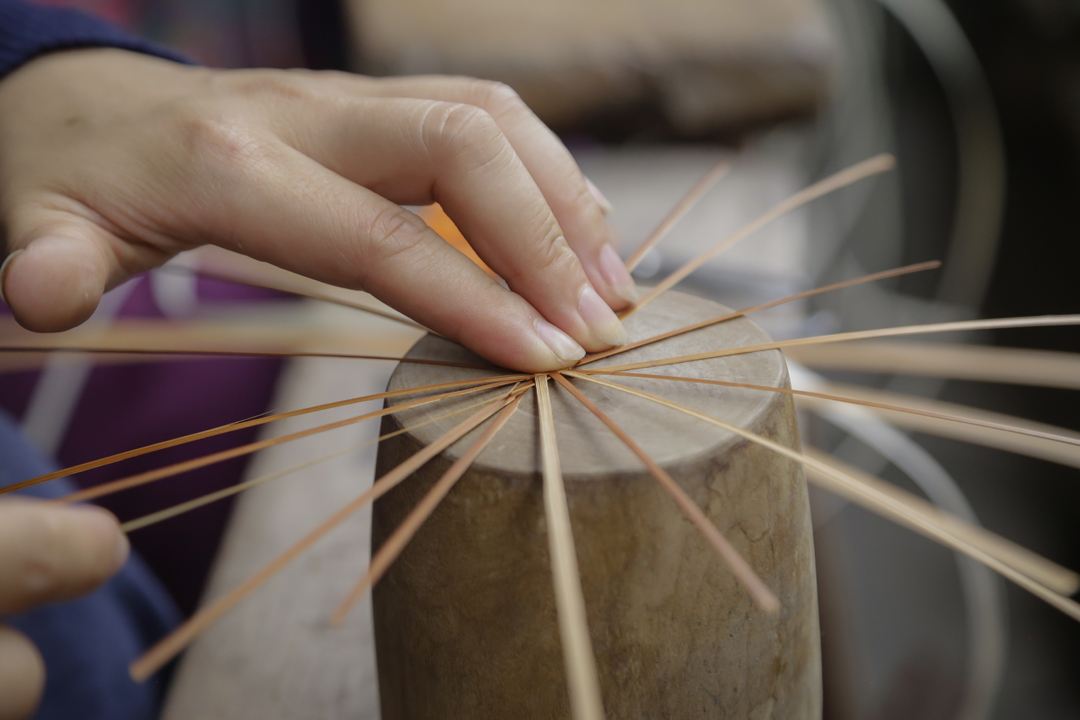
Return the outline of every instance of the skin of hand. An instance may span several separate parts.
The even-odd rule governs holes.
[[[20,323],[34,331],[69,329],[89,317],[105,290],[194,246],[215,244],[336,285],[365,291],[497,364],[526,372],[565,368],[584,354],[625,343],[625,331],[614,312],[633,302],[634,285],[614,249],[604,201],[557,138],[506,85],[464,78],[431,76],[379,79],[334,72],[209,69],[190,67],[115,49],[84,49],[38,57],[0,82],[0,222],[8,254],[0,279],[5,298]],[[506,281],[507,289],[466,260],[403,206],[438,201],[484,260]]]
[[[0,499],[0,616],[21,612],[46,603],[70,599],[87,593],[112,576],[126,561],[129,551],[128,543],[112,514],[93,506],[66,506],[25,499]],[[41,656],[27,637],[0,623],[0,720],[12,720],[31,717],[39,702],[44,685],[45,671]]]

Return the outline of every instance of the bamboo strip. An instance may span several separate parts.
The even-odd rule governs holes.
[[[882,494],[888,495],[897,501],[908,505],[912,511],[922,514],[928,521],[935,522],[948,532],[991,555],[1051,589],[1063,595],[1071,595],[1080,589],[1080,574],[1062,566],[1037,553],[980,526],[963,521],[942,510],[933,504],[849,465],[815,448],[807,448],[803,452],[823,463],[828,464]]]
[[[86,341],[92,338],[79,336],[80,344],[64,344],[61,340],[41,341],[39,337],[37,343],[17,342],[0,346],[0,353],[75,353],[144,356],[153,355],[204,357],[306,357],[382,361],[429,365],[478,370],[488,369],[478,365],[384,355],[292,350],[203,349],[177,346],[152,349],[116,346],[111,346],[106,338],[96,345]]]
[[[911,398],[880,390],[847,386],[830,386],[830,390],[839,389],[868,406],[874,407],[893,424],[905,428],[995,449],[1008,451],[1080,469],[1080,433],[1053,426],[978,409],[926,398]],[[938,416],[957,411],[960,407],[971,422],[960,425],[939,422]],[[899,397],[912,406],[911,412],[901,413],[892,405]],[[809,398],[801,401],[813,409],[817,404],[816,400]]]
[[[398,557],[412,538],[482,451],[510,419],[519,406],[522,395],[518,393],[495,417],[492,422],[462,455],[436,482],[371,559],[368,569],[334,613],[331,622],[336,625],[343,623],[347,615],[369,588],[375,585]]]
[[[368,293],[330,285],[252,258],[211,246],[205,246],[194,252],[194,262],[186,262],[183,256],[161,267],[158,271],[177,271],[195,274],[212,279],[273,290],[354,309],[427,332],[425,327],[390,309]]]
[[[730,163],[726,160],[722,160],[716,164],[691,187],[687,192],[668,212],[658,225],[625,262],[627,270],[632,272],[648,252],[666,237],[670,231],[730,169]]]
[[[1059,428],[1048,430],[1019,418],[983,411],[966,406],[946,404],[939,401],[865,389],[845,388],[846,394],[813,391],[729,381],[648,373],[599,371],[594,374],[713,385],[734,388],[785,394],[796,397],[805,402],[822,401],[837,402],[865,407],[886,413],[891,417],[898,414],[913,415],[926,420],[898,419],[898,424],[914,427],[950,437],[958,437],[994,447],[1000,447],[985,440],[985,436],[975,432],[960,433],[942,428],[941,424],[961,424],[1080,448],[1080,434],[1067,434]],[[1066,463],[1080,467],[1080,450],[1061,449]]]
[[[154,674],[181,652],[197,637],[249,595],[260,587],[324,536],[357,511],[375,500],[397,485],[421,466],[493,415],[507,403],[502,400],[497,400],[452,428],[439,438],[381,477],[366,491],[333,514],[298,542],[265,566],[257,573],[225,595],[212,602],[159,642],[129,667],[131,677],[138,682],[144,681]]]
[[[375,400],[419,394],[460,387],[479,386],[484,384],[526,379],[528,375],[500,375],[441,383],[394,391],[388,391],[331,402],[283,412],[262,415],[236,422],[221,425],[201,431],[146,445],[50,472],[0,488],[0,495],[9,493],[56,479],[70,476],[162,450],[224,434],[285,419]]]
[[[583,405],[629,448],[642,462],[653,476],[672,498],[686,517],[702,534],[747,591],[759,608],[771,614],[779,610],[779,602],[776,596],[698,506],[666,471],[654,461],[628,433],[560,373],[555,373],[553,378]]]
[[[442,413],[434,414],[424,419],[395,431],[383,434],[371,441],[363,442],[335,452],[325,454],[287,468],[262,475],[215,492],[209,493],[142,516],[120,524],[121,530],[128,533],[165,521],[223,499],[233,496],[275,480],[301,471],[361,449],[450,416],[462,414],[491,401],[485,398]]]
[[[992,554],[949,532],[891,496],[877,492],[874,488],[861,485],[856,478],[851,477],[830,466],[754,433],[645,392],[575,372],[570,374],[665,406],[722,428],[802,464],[810,470],[817,471],[807,474],[821,487],[886,517],[946,546],[964,554],[983,564],[1059,610],[1075,620],[1080,621],[1080,605],[1056,592]]]
[[[196,458],[175,463],[164,467],[146,471],[74,492],[52,502],[71,503],[99,498],[230,459],[254,453],[264,449],[325,432],[356,424],[363,421],[383,416],[389,413],[491,389],[497,385],[486,385],[478,388],[469,388],[404,402],[392,407],[387,407],[357,416],[351,417],[280,436],[261,440]],[[501,384],[509,384],[514,381],[505,381]]]
[[[918,263],[869,274],[803,291],[766,302],[737,310],[709,319],[678,328],[638,341],[604,351],[588,355],[578,362],[578,367],[608,357],[662,341],[747,315],[834,291],[848,288],[876,281],[939,268],[942,264],[937,260]]]
[[[890,154],[880,154],[838,172],[807,187],[774,206],[763,214],[719,241],[703,253],[687,262],[653,288],[622,316],[626,318],[648,304],[709,261],[743,239],[788,213],[818,198],[869,177],[893,169],[896,159]]]
[[[569,513],[561,472],[547,374],[538,374],[534,379],[537,396],[537,407],[540,430],[544,500],[558,621],[573,719],[578,720],[600,720],[604,715],[593,651],[589,635]]]
[[[820,369],[911,375],[923,375],[961,380],[984,381],[1076,390],[1080,390],[1080,354],[1045,350],[994,347],[983,345],[958,345],[922,342],[883,342],[863,342],[850,347],[810,346],[790,349],[789,356],[801,364]]]
[[[1080,315],[1048,315],[1041,316],[975,320],[893,327],[816,336],[727,348],[686,355],[608,366],[596,369],[582,369],[585,373],[635,370],[645,368],[686,363],[770,350],[784,350],[791,347],[836,343],[878,338],[949,332],[1013,328],[1073,326],[1080,325]]]

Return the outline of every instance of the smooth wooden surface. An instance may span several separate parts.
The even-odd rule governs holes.
[[[818,717],[820,713],[820,666],[813,554],[805,484],[796,465],[723,431],[604,388],[582,384],[582,389],[674,476],[782,600],[777,616],[763,614],[632,454],[564,391],[552,388],[558,441],[590,626],[608,717],[655,717]],[[568,711],[542,509],[538,436],[534,399],[530,397],[427,523],[373,593],[383,718],[510,717],[562,718]],[[792,446],[798,443],[791,399],[773,393],[625,380]],[[462,450],[465,442],[453,447],[375,505],[372,542],[377,546]],[[766,336],[748,320],[739,320],[601,362],[612,363],[763,341]],[[671,292],[628,321],[633,339],[724,312],[722,305]],[[780,353],[770,352],[711,361],[663,370],[775,385],[788,382]],[[444,430],[450,417],[394,439],[380,448],[378,471],[385,471]],[[391,379],[391,388],[455,378],[477,371],[401,366]],[[465,350],[428,336],[409,353],[416,357],[464,358]],[[418,409],[384,420],[384,431],[429,415],[433,411]]]

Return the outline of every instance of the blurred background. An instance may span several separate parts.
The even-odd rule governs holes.
[[[940,258],[945,270],[823,297],[755,318],[778,338],[939,320],[1080,312],[1075,208],[1080,199],[1080,4],[1072,0],[551,0],[544,2],[397,0],[86,0],[73,3],[211,65],[330,68],[373,74],[454,73],[507,81],[559,133],[615,208],[612,218],[627,252],[649,232],[675,200],[718,160],[730,157],[734,169],[638,270],[642,283],[659,278],[717,238],[815,178],[884,150],[898,155],[899,171],[843,192],[775,224],[691,277],[684,287],[736,307],[894,265]],[[1080,704],[1080,632],[1074,623],[1033,598],[957,561],[950,553],[855,508],[814,495],[827,718],[1077,717]],[[0,398],[38,444],[65,464],[266,410],[272,402],[280,362],[199,360],[122,368],[61,363],[0,378]],[[918,491],[1070,567],[1080,567],[1080,491],[1076,469],[982,447],[883,429],[857,436],[828,417],[806,416],[803,437],[852,464]],[[1080,429],[1079,408],[1071,391],[888,375],[832,373],[832,377],[957,402]],[[225,503],[133,538],[186,611],[200,597],[210,558],[230,515]],[[274,293],[159,273],[118,289],[97,317],[190,317],[242,303],[287,303]],[[965,341],[1080,353],[1080,335],[1071,329],[1002,331]],[[203,492],[244,476],[240,460],[197,475]],[[126,516],[147,499],[133,492],[116,510]],[[196,384],[208,389],[195,405],[183,390]],[[188,540],[178,558],[177,532]]]

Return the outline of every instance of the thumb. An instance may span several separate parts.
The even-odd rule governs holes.
[[[19,323],[33,331],[56,331],[68,329],[83,322],[94,312],[107,286],[110,274],[109,250],[103,231],[88,221],[74,218],[58,224],[49,224],[45,232],[29,236],[26,242],[17,243],[0,268],[0,296],[8,304]]]

